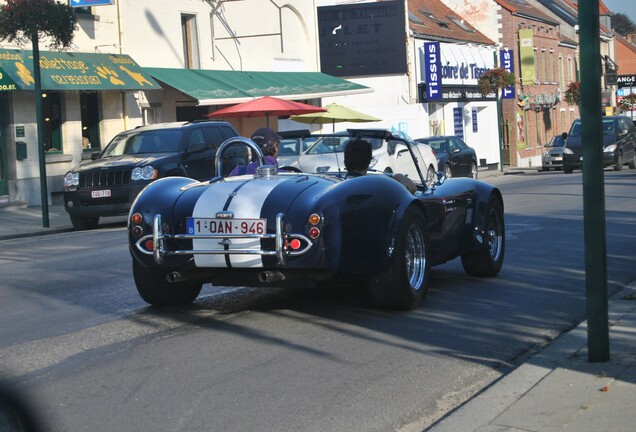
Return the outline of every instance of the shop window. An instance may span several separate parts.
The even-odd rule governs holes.
[[[147,108],[142,108],[143,124],[146,125],[152,125],[156,123],[156,112],[155,108],[151,107]]]
[[[184,64],[187,69],[197,69],[200,67],[199,58],[199,45],[197,31],[196,15],[185,15],[181,15],[181,22],[183,43],[184,59]]]
[[[61,132],[62,116],[61,117],[62,107],[61,105],[62,99],[60,92],[47,92],[42,94],[43,129],[43,142],[45,149],[45,151],[50,152],[62,151],[62,136]]]
[[[80,92],[81,117],[82,139],[82,146],[84,151],[93,151],[100,148],[99,121],[99,97],[97,92]]]

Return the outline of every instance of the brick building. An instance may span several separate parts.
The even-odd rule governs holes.
[[[516,167],[540,166],[542,146],[549,142],[552,136],[568,130],[571,123],[578,115],[578,107],[570,106],[563,101],[563,92],[571,82],[578,80],[577,42],[560,32],[561,21],[524,0],[483,0],[469,3],[462,0],[443,0],[449,7],[504,49],[513,51],[514,72],[516,77],[515,98],[502,100],[502,116],[501,123],[504,147],[504,164]]]

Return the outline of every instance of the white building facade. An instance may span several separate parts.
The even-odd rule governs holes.
[[[443,84],[463,89],[459,96],[449,90],[444,100],[428,101],[421,98],[424,81],[422,51],[425,41],[435,40],[440,43],[447,72],[455,67],[486,68],[492,47],[482,43],[472,44],[437,37],[431,38],[413,32],[409,2],[419,3],[415,0],[384,2],[350,3],[401,11],[402,28],[390,28],[389,36],[400,41],[400,61],[387,62],[385,53],[372,47],[374,26],[365,24],[348,30],[359,32],[364,45],[357,50],[366,65],[384,67],[399,63],[399,72],[342,74],[325,69],[325,42],[329,36],[320,26],[320,11],[341,2],[314,0],[267,1],[263,0],[112,0],[111,4],[76,9],[78,16],[78,28],[73,43],[64,53],[85,62],[87,72],[98,85],[80,87],[87,79],[73,78],[69,69],[67,84],[59,82],[50,90],[42,87],[47,96],[46,109],[50,114],[45,135],[47,184],[51,202],[61,193],[64,173],[107,144],[118,132],[144,124],[180,120],[194,120],[223,107],[267,95],[323,106],[334,101],[382,119],[364,126],[384,127],[405,132],[413,138],[462,132],[465,141],[477,150],[479,159],[488,165],[500,163],[496,138],[496,106],[493,100],[468,99],[466,89],[476,84],[477,75],[459,78],[447,75]],[[0,176],[0,202],[22,202],[32,205],[40,205],[40,179],[34,93],[24,82],[14,88],[0,87],[0,153],[2,161]],[[240,134],[248,134],[265,123],[265,118],[229,118]],[[3,42],[0,47],[7,57],[16,52],[27,54],[31,46],[16,46]],[[304,125],[281,118],[274,126],[281,130],[308,128]],[[12,67],[0,56],[0,70]],[[62,55],[44,51],[44,55],[61,59]],[[337,130],[360,125],[342,123]],[[50,67],[47,74],[62,73]],[[345,18],[344,23],[354,22],[354,18]],[[46,40],[39,45],[45,50]]]

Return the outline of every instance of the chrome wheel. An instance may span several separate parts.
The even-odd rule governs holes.
[[[487,241],[491,260],[496,262],[501,259],[503,248],[503,221],[501,218],[501,213],[492,208],[491,210],[488,223],[487,232]]]
[[[409,227],[406,239],[406,244],[405,257],[407,274],[411,288],[415,290],[420,290],[422,287],[426,272],[426,259],[424,235],[423,234],[420,226],[414,224]]]
[[[452,178],[452,172],[449,165],[445,165],[444,168],[444,175],[447,179]]]
[[[475,163],[471,163],[471,178],[476,179],[478,178],[478,169],[476,164]]]

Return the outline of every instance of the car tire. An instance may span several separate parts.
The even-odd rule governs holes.
[[[86,230],[92,230],[97,228],[99,221],[99,217],[82,217],[70,215],[70,219],[73,226],[75,230],[81,231]]]
[[[505,226],[502,205],[498,198],[491,197],[488,207],[486,224],[483,235],[482,243],[478,250],[472,253],[461,256],[462,265],[467,274],[471,276],[484,277],[491,277],[496,275],[500,270],[503,263],[505,251]]]
[[[619,152],[616,163],[614,166],[614,171],[621,171],[623,168],[623,162],[622,153]]]
[[[565,165],[563,167],[564,174],[570,174],[574,171],[573,170],[572,168]]]
[[[629,163],[628,166],[630,169],[636,169],[636,148],[633,153],[632,158]]]
[[[154,270],[144,267],[133,258],[133,274],[137,290],[142,299],[153,306],[177,306],[192,303],[198,296],[202,288],[202,282],[192,281],[186,281],[169,283],[166,278],[167,272],[164,270]]]
[[[394,251],[387,268],[369,278],[368,283],[369,294],[374,305],[379,308],[386,309],[409,310],[419,307],[425,298],[429,285],[431,268],[430,261],[429,232],[425,217],[420,210],[414,207],[409,207],[405,212],[396,241]]]
[[[472,162],[471,165],[471,171],[470,169],[471,174],[471,178],[476,179],[478,178],[478,170],[477,166],[475,162]]]
[[[443,169],[444,175],[446,179],[452,178],[452,171],[449,164],[445,164]]]

